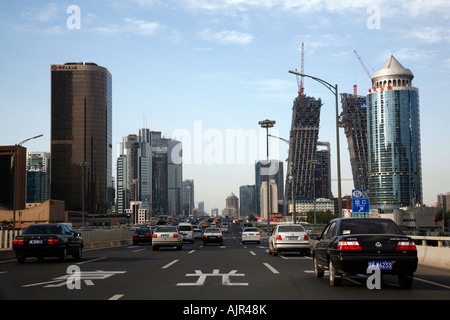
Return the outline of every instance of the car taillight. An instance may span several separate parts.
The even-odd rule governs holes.
[[[148,237],[152,236],[148,233],[144,235],[146,236],[144,237]]]
[[[134,237],[138,237],[138,234],[135,233],[133,236]]]
[[[49,238],[51,239],[47,239],[47,244],[52,245],[60,243],[60,239],[56,238]]]
[[[173,236],[173,238],[178,238],[178,234],[174,233]]]
[[[358,241],[339,241],[338,244],[337,249],[340,250],[362,250],[360,245]]]
[[[157,238],[157,234],[156,233],[152,235],[152,238]]]
[[[414,241],[399,241],[397,245],[396,251],[397,250],[403,251],[408,250],[416,250],[416,246]]]
[[[305,233],[304,240],[309,240],[309,236],[306,234]]]
[[[257,236],[260,236],[260,234],[258,233],[254,234]]]
[[[247,236],[247,234],[243,234],[242,236]]]
[[[17,239],[17,238],[13,240],[13,245],[22,245],[24,244],[24,240],[22,239]]]
[[[219,235],[218,238],[222,238],[222,235]]]
[[[282,238],[281,235],[277,235],[276,240],[280,240],[281,242]]]

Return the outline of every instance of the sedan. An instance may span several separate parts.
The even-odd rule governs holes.
[[[329,271],[329,277],[330,285],[334,286],[339,285],[344,274],[356,275],[371,272],[377,268],[381,274],[392,274],[397,276],[401,286],[407,288],[412,285],[413,275],[417,268],[418,261],[415,243],[410,237],[405,236],[399,228],[391,219],[375,218],[342,218],[332,220],[323,231],[313,250],[314,272],[316,278],[323,278],[325,269]]]
[[[141,243],[152,243],[152,233],[150,229],[151,228],[143,227],[135,230],[132,240],[134,246],[135,245]]]
[[[157,250],[162,246],[175,246],[178,250],[182,250],[182,238],[178,231],[177,227],[173,226],[163,225],[159,225],[155,230],[152,236],[152,248],[154,251]]]
[[[218,243],[221,245],[223,245],[223,235],[220,229],[218,228],[206,228],[203,234],[203,242],[206,247],[207,242],[208,243]]]
[[[275,256],[279,253],[283,251],[299,251],[304,254],[309,255],[310,253],[310,248],[309,237],[306,231],[302,225],[293,224],[291,225],[277,225],[274,230],[274,231],[269,239],[269,253]]]
[[[37,257],[41,259],[45,257],[58,257],[62,261],[66,261],[68,255],[72,255],[76,260],[81,259],[82,251],[84,244],[83,240],[80,234],[74,231],[69,225],[61,223],[57,223],[53,224],[34,224],[30,226],[24,231],[22,235],[17,236],[13,241],[13,250],[15,251],[16,257],[19,263],[24,263],[27,257]]]
[[[251,227],[247,227],[249,228],[245,228],[242,233],[242,242],[243,244],[246,242],[257,242],[259,245],[260,241],[260,232],[257,228]]]

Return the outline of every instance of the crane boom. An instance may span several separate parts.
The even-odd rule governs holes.
[[[357,53],[355,49],[354,51],[360,63],[364,69],[370,80],[372,81],[372,77],[370,73],[363,62],[361,58]]]

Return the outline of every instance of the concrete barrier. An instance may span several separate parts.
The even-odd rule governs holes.
[[[421,264],[438,267],[443,268],[450,269],[450,247],[437,247],[429,246],[417,245],[418,256],[419,260],[419,264]]]

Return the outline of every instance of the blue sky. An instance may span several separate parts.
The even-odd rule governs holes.
[[[371,83],[353,50],[358,52],[371,74],[382,67],[392,53],[403,66],[414,72],[413,85],[419,88],[421,111],[421,134],[424,202],[428,204],[436,202],[436,194],[450,192],[448,132],[450,79],[450,2],[442,0],[424,1],[240,0],[185,0],[21,1],[0,0],[1,9],[0,16],[0,145],[14,144],[39,133],[45,136],[25,143],[28,151],[50,151],[50,65],[76,61],[94,62],[109,69],[113,78],[113,136],[114,154],[121,137],[138,131],[146,123],[151,130],[160,131],[167,137],[177,137],[181,133],[190,133],[192,147],[190,159],[184,159],[184,179],[195,179],[195,201],[204,201],[208,211],[213,207],[224,208],[226,196],[233,192],[238,195],[240,185],[254,184],[254,160],[265,157],[265,141],[260,135],[259,121],[267,118],[277,121],[274,134],[288,139],[292,114],[292,102],[297,92],[297,79],[288,70],[301,68],[301,42],[305,44],[305,72],[338,85],[340,92],[352,93],[354,84],[358,85],[358,93],[365,96]],[[305,92],[323,100],[319,141],[330,141],[332,152],[332,177],[336,179],[336,152],[334,96],[324,87],[310,79],[305,79]],[[228,132],[235,133],[240,131],[257,134],[257,156],[246,155],[243,162],[226,158],[230,143],[226,138]],[[347,143],[341,128],[342,195],[349,194],[353,188]],[[272,156],[282,160],[287,158],[287,144],[271,138]],[[68,8],[74,4],[79,10],[79,16]],[[215,150],[213,162],[206,159]],[[333,193],[337,195],[336,183],[332,183]],[[193,161],[200,151],[200,161]]]

